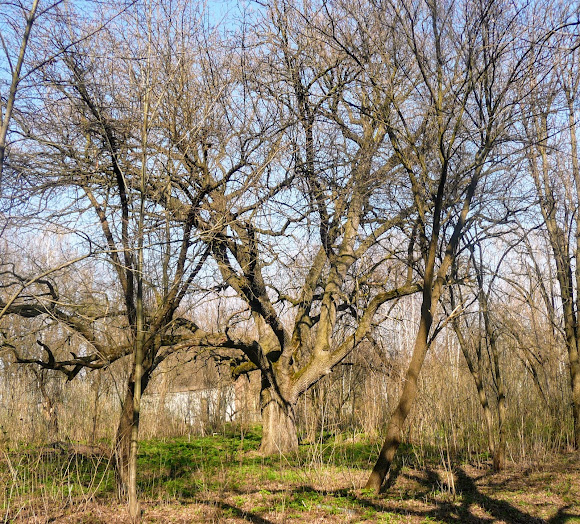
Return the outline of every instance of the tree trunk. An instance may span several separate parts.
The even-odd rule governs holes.
[[[493,457],[493,469],[496,471],[502,471],[505,467],[506,446],[505,427],[505,415],[506,411],[505,398],[505,393],[502,388],[498,394],[498,444],[495,450],[495,453]]]
[[[570,374],[571,382],[571,400],[574,431],[574,449],[580,450],[580,333],[579,318],[580,280],[580,215],[576,212],[576,223],[575,242],[573,250],[575,265],[576,295],[572,297],[572,303],[575,310],[574,319],[574,345],[568,348]],[[567,101],[571,151],[572,171],[576,192],[575,208],[580,204],[580,163],[578,155],[577,123],[576,94],[566,85],[564,89]]]
[[[58,440],[59,436],[58,409],[56,405],[48,395],[44,396],[43,393],[43,413],[47,423],[47,437],[49,442],[53,442]]]
[[[101,380],[102,374],[98,373],[93,384],[94,389],[93,406],[93,415],[91,437],[91,444],[95,445],[96,441],[97,428],[99,411],[99,402],[100,394]]]
[[[128,470],[129,460],[131,435],[131,431],[133,423],[133,398],[134,384],[132,376],[127,386],[125,398],[122,404],[121,414],[115,440],[115,447],[114,451],[115,461],[115,475],[116,479],[117,495],[120,501],[126,499],[129,474]]]
[[[284,454],[289,454],[298,450],[298,444],[297,431],[295,419],[295,410],[293,405],[280,399],[280,398],[266,380],[262,378],[262,388],[260,396],[263,428],[262,438],[259,450],[263,455]]]
[[[378,492],[382,485],[391,465],[402,438],[403,427],[417,393],[417,386],[418,376],[422,367],[428,348],[428,335],[432,321],[429,301],[427,307],[423,306],[420,324],[410,364],[406,374],[403,390],[397,407],[391,418],[387,430],[387,434],[378,459],[364,488]]]
[[[574,447],[576,450],[580,450],[580,352],[577,345],[576,347],[576,351],[569,351],[570,370],[572,403],[572,410],[574,429]],[[580,340],[577,337],[576,340]]]
[[[506,403],[506,393],[503,379],[500,368],[499,355],[495,336],[490,336],[490,343],[494,359],[495,379],[497,390],[498,414],[498,444],[495,450],[495,454],[493,458],[493,467],[495,471],[502,471],[505,467],[506,442],[505,433]]]
[[[117,493],[120,501],[125,500],[128,494],[129,470],[129,464],[131,444],[131,436],[133,428],[134,416],[134,388],[135,386],[133,374],[131,374],[127,386],[125,398],[122,404],[120,419],[116,434],[114,454],[115,458],[115,470]],[[149,365],[146,365],[144,371],[142,379],[142,391],[145,391],[148,381],[153,370]]]
[[[57,441],[59,436],[58,411],[57,405],[53,400],[46,386],[46,376],[43,371],[36,374],[42,398],[42,410],[47,423],[47,438],[49,442]]]
[[[56,405],[48,398],[44,399],[43,411],[47,424],[47,440],[50,442],[54,442],[58,440],[59,436],[58,411]]]
[[[478,362],[476,367],[468,349],[468,344],[464,337],[456,318],[453,325],[460,347],[477,390],[479,400],[483,411],[486,424],[486,428],[489,452],[492,458],[496,456],[496,450],[493,431],[493,422],[492,415],[487,396],[484,386],[481,371],[482,367],[481,350],[481,337],[477,351]]]
[[[474,370],[472,372],[470,366],[470,370],[476,386],[480,403],[484,414],[489,451],[492,457],[496,457],[496,449],[493,432],[493,420],[491,411],[481,377],[478,371]]]

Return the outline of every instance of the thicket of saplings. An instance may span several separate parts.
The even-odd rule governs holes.
[[[2,368],[0,378],[0,421],[4,453],[35,449],[40,453],[56,443],[77,443],[97,446],[105,452],[111,447],[117,425],[128,363],[121,360],[106,370],[84,373],[69,382],[56,371],[38,371],[35,367],[12,364]],[[339,440],[380,442],[381,433],[399,397],[409,355],[404,346],[399,353],[370,343],[334,372],[317,383],[300,401],[297,415],[302,445],[313,445]],[[234,428],[242,433],[250,426],[259,426],[259,376],[239,377],[235,412],[225,405],[234,385],[227,368],[220,368],[207,361],[200,364],[176,361],[160,368],[146,395],[141,419],[143,439],[165,439],[182,436],[210,435]],[[455,461],[477,462],[483,466],[488,461],[486,428],[473,381],[456,341],[450,333],[435,343],[421,378],[420,395],[407,425],[405,441],[412,446],[411,462],[427,460],[443,451]],[[506,341],[501,357],[507,392],[506,442],[508,460],[526,464],[547,460],[550,454],[566,450],[572,440],[572,423],[568,400],[570,396],[563,348],[543,348],[545,364],[535,376],[520,349]],[[176,406],[175,395],[186,390],[215,392],[204,402],[186,401]],[[486,385],[492,413],[497,409],[492,378]]]

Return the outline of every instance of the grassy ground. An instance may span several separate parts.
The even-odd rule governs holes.
[[[564,454],[554,457],[548,464],[510,465],[505,472],[491,475],[487,463],[470,464],[459,457],[451,461],[452,468],[447,467],[446,457],[437,451],[419,454],[410,446],[404,447],[385,493],[377,496],[361,490],[377,450],[376,444],[350,439],[332,439],[322,444],[302,446],[297,456],[264,458],[254,453],[260,438],[257,432],[238,432],[203,438],[142,442],[140,458],[140,486],[145,522],[220,522],[264,524],[286,522],[414,522],[479,523],[494,522],[549,523],[580,522],[580,454]],[[45,448],[21,448],[0,453],[0,522],[122,523],[128,521],[126,507],[115,500],[113,475],[109,459],[97,454],[61,453]]]

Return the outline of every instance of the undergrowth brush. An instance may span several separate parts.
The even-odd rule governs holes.
[[[337,520],[397,522],[402,513],[392,512],[393,498],[401,508],[412,504],[461,506],[470,498],[478,502],[465,478],[485,479],[491,463],[486,454],[458,453],[445,446],[433,447],[402,444],[388,479],[389,499],[384,499],[360,489],[377,455],[380,445],[377,439],[342,435],[327,435],[316,442],[301,444],[298,451],[291,455],[262,456],[256,452],[261,436],[259,427],[242,429],[231,426],[212,436],[153,439],[141,441],[138,466],[140,499],[150,508],[198,507],[199,520],[203,521],[210,511],[212,519],[245,519],[247,515],[268,515],[270,521],[282,521],[289,517],[308,520],[313,515],[335,515]],[[47,515],[89,514],[93,505],[125,507],[116,498],[114,471],[110,454],[84,454],[75,452],[75,447],[56,448],[17,445],[0,451],[0,522],[41,521]],[[571,472],[569,477],[554,477],[564,489],[562,496],[569,501],[579,492],[578,481]],[[560,492],[554,488],[548,494],[559,497]],[[482,494],[481,504],[489,502]]]

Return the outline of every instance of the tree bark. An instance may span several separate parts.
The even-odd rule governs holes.
[[[128,494],[129,470],[129,464],[131,444],[131,438],[134,422],[134,394],[135,384],[133,374],[129,378],[124,401],[122,402],[121,414],[116,434],[114,454],[115,460],[115,471],[117,494],[120,501],[125,500]],[[153,369],[148,363],[144,368],[143,376],[141,380],[142,384],[142,391],[145,391]]]
[[[576,193],[576,198],[562,203],[555,199],[553,186],[549,176],[550,168],[546,143],[549,135],[547,114],[541,114],[534,123],[540,133],[537,149],[539,157],[539,166],[534,155],[528,155],[530,167],[539,198],[539,204],[545,223],[557,270],[557,278],[560,288],[560,294],[565,335],[565,343],[569,358],[569,366],[571,389],[571,403],[574,428],[573,445],[575,449],[580,449],[580,338],[578,318],[578,291],[577,287],[580,282],[580,269],[578,263],[580,252],[580,235],[579,231],[580,217],[576,213],[576,235],[573,243],[566,225],[562,228],[558,221],[558,208],[568,211],[567,207],[575,210],[580,199],[580,168],[576,154],[571,155],[573,176]],[[568,99],[570,130],[570,146],[577,152],[576,121],[573,100],[569,92],[565,91]],[[576,290],[573,284],[573,272],[575,272]],[[532,131],[528,131],[532,137],[536,136]]]
[[[424,302],[419,329],[416,340],[411,361],[406,374],[403,390],[397,407],[388,425],[387,434],[378,459],[364,488],[378,492],[382,485],[391,465],[402,438],[403,427],[417,393],[417,385],[418,377],[428,349],[428,335],[431,327],[432,317],[430,310],[426,308]]]
[[[49,442],[53,442],[58,440],[59,434],[58,409],[56,404],[51,397],[46,387],[46,377],[41,370],[41,372],[37,374],[38,383],[42,398],[42,410],[47,423],[47,437]]]
[[[117,495],[120,501],[126,499],[129,474],[128,469],[129,461],[131,432],[133,421],[133,402],[134,382],[132,376],[127,386],[125,398],[122,404],[121,413],[116,435],[114,452],[115,460],[115,472]]]
[[[500,366],[499,351],[496,338],[490,323],[486,299],[485,304],[485,310],[484,314],[486,329],[489,335],[489,342],[493,356],[494,372],[494,378],[497,390],[498,414],[498,442],[493,459],[493,467],[495,471],[500,471],[504,469],[505,465],[506,442],[505,433],[506,403],[506,391]]]
[[[481,372],[481,364],[480,351],[478,355],[478,367],[476,368],[467,348],[467,344],[458,326],[455,326],[455,332],[459,340],[461,349],[475,384],[479,399],[484,415],[485,420],[489,452],[492,457],[496,457],[496,449],[493,431],[493,420],[486,392],[483,384],[483,380]]]
[[[575,241],[573,250],[575,262],[576,297],[572,300],[575,305],[574,327],[575,335],[574,345],[568,348],[570,376],[571,382],[571,399],[574,430],[574,445],[576,450],[580,449],[580,339],[579,313],[580,273],[579,261],[580,255],[580,214],[576,211],[576,224]],[[564,87],[568,108],[568,117],[570,136],[572,171],[576,193],[576,208],[580,203],[580,163],[578,155],[577,122],[576,100],[577,94],[572,92],[568,86]]]
[[[505,392],[502,384],[502,386],[498,393],[498,443],[493,456],[493,467],[494,471],[501,471],[505,468],[506,454],[505,420],[506,407]]]
[[[572,409],[574,428],[574,446],[576,450],[580,450],[580,356],[580,352],[577,347],[575,352],[569,351],[571,385],[572,391]]]
[[[266,380],[262,378],[262,387],[260,396],[263,428],[262,438],[259,450],[263,455],[288,454],[298,451],[298,441],[294,405],[284,401],[280,397]]]
[[[97,428],[99,411],[99,402],[100,394],[101,380],[102,374],[98,373],[93,384],[94,389],[93,406],[93,415],[91,437],[91,444],[95,445],[96,441]]]

